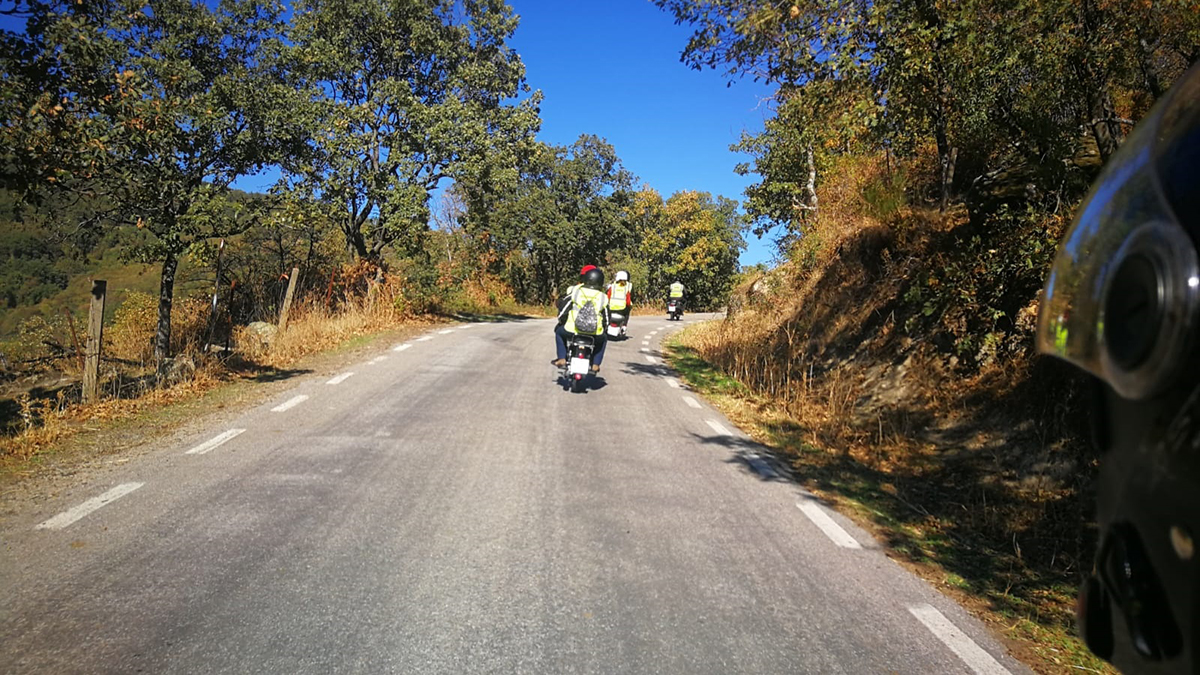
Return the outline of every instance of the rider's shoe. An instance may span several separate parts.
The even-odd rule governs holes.
[[[557,367],[564,367],[567,363],[566,359],[555,359],[551,361],[551,364]]]
[[[597,374],[600,370],[600,366],[594,364],[590,367],[593,374]]]

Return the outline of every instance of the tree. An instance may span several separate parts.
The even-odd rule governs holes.
[[[286,87],[277,56],[282,40],[281,6],[271,0],[223,0],[214,6],[182,0],[160,0],[147,5],[129,0],[93,3],[32,3],[24,36],[5,34],[5,41],[20,46],[16,57],[4,63],[6,69],[51,75],[41,80],[21,78],[24,113],[12,126],[28,151],[13,164],[43,182],[36,189],[56,188],[99,197],[112,208],[106,215],[117,223],[135,228],[128,252],[131,257],[161,265],[155,356],[161,365],[169,354],[175,274],[181,256],[248,225],[247,219],[234,216],[247,205],[229,199],[229,183],[278,159],[290,123],[283,102]]]
[[[517,26],[517,16],[500,0],[304,0],[295,8],[292,59],[305,79],[307,103],[296,110],[310,128],[309,155],[290,165],[290,188],[319,199],[339,224],[349,250],[358,258],[377,260],[385,247],[398,243],[413,245],[427,226],[429,194],[443,179],[469,176],[490,154],[534,134],[540,123],[537,115],[538,93],[512,106],[505,103],[527,90],[520,56],[505,44]]]
[[[488,250],[491,258],[504,265],[503,273],[522,301],[548,301],[572,279],[583,265],[604,263],[608,252],[631,247],[634,232],[624,223],[624,209],[634,177],[623,167],[613,147],[602,138],[584,134],[570,146],[535,145],[507,177],[507,182],[459,181],[455,189],[461,192],[468,207],[465,227],[472,238]]]
[[[740,175],[758,174],[762,180],[746,188],[746,209],[755,234],[760,237],[779,223],[785,224],[790,239],[800,235],[805,226],[816,222],[820,214],[818,192],[819,176],[826,170],[831,156],[851,148],[858,150],[870,132],[876,105],[856,88],[855,82],[831,80],[802,87],[781,89],[775,116],[766,120],[763,132],[756,134],[744,133],[740,142],[732,146],[732,150],[752,155],[752,162],[738,164],[734,171]]]
[[[664,202],[656,191],[648,188],[636,193],[628,209],[629,218],[638,228],[640,258],[648,268],[648,276],[641,296],[651,303],[662,296],[671,282],[680,281],[688,289],[692,305],[698,307],[717,306],[725,302],[738,269],[738,254],[745,244],[742,238],[743,218],[737,213],[737,201],[703,192],[689,191],[677,192]]]

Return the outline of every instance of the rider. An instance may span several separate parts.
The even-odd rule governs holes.
[[[607,286],[607,295],[609,299],[609,308],[611,312],[619,312],[625,316],[625,325],[628,327],[633,305],[632,294],[632,288],[627,271],[622,270],[617,272],[614,279],[614,283]]]
[[[1195,66],[1166,94],[1124,142],[1096,182],[1066,236],[1048,278],[1040,311],[1036,345],[1040,352],[1061,358],[1089,374],[1097,390],[1089,411],[1097,447],[1103,454],[1097,486],[1098,553],[1077,603],[1081,633],[1090,649],[1127,672],[1200,673],[1200,410],[1200,95],[1200,65]]]
[[[676,279],[669,287],[668,292],[668,301],[673,299],[676,300],[679,313],[682,314],[685,307],[687,295],[684,285]]]
[[[556,338],[557,358],[551,363],[562,368],[567,362],[567,344],[572,334],[583,334],[576,322],[582,312],[590,305],[596,318],[595,330],[585,333],[595,338],[591,370],[594,374],[599,372],[606,345],[604,329],[608,324],[608,299],[604,291],[604,276],[602,271],[594,266],[590,265],[583,268],[580,285],[572,286],[566,303],[559,309],[558,324],[555,330]]]

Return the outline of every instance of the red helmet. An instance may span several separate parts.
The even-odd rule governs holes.
[[[580,269],[580,276],[586,275],[591,270],[597,269],[598,268],[594,265],[589,264]]]

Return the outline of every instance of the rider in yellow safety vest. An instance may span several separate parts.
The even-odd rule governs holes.
[[[625,325],[628,325],[633,303],[632,294],[632,286],[630,282],[628,272],[620,271],[616,274],[614,283],[609,285],[607,291],[610,312],[622,314],[625,318]]]
[[[672,299],[677,301],[679,310],[682,314],[682,312],[686,303],[686,291],[684,285],[678,281],[676,281],[670,284],[668,294],[668,300]]]
[[[593,373],[598,372],[603,359],[606,343],[605,329],[609,322],[608,307],[608,297],[602,289],[604,284],[604,272],[591,265],[585,267],[581,276],[583,284],[573,287],[570,295],[561,306],[559,312],[559,322],[555,329],[556,337],[556,359],[551,363],[560,367],[566,365],[567,351],[567,344],[572,334],[593,336],[595,340],[591,368]],[[580,316],[589,305],[596,322],[594,329],[584,332],[577,323]]]

